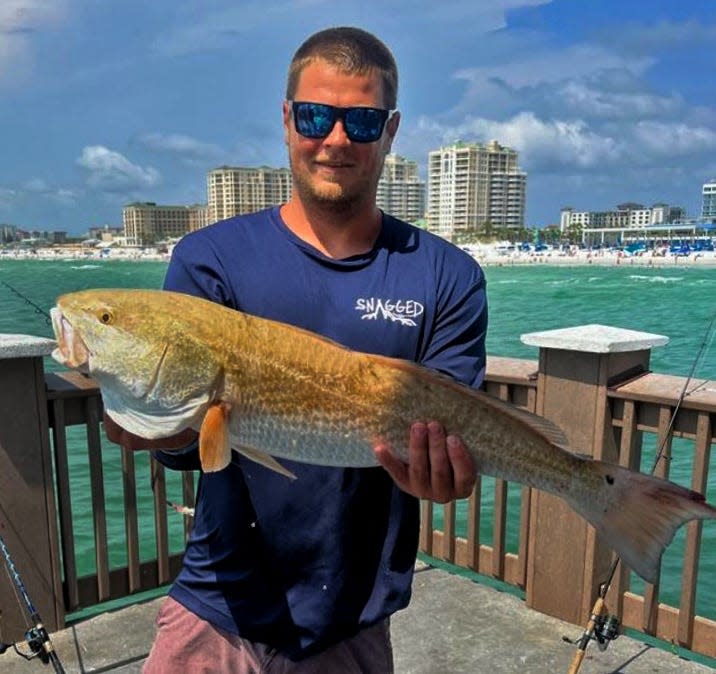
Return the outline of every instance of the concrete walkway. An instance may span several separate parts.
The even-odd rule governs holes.
[[[562,637],[577,638],[583,629],[532,611],[519,598],[435,568],[425,567],[416,572],[413,599],[409,608],[395,615],[391,621],[397,674],[496,674],[511,673],[532,674],[566,674],[575,652],[575,646],[565,642]],[[155,615],[162,600],[158,599],[92,618],[52,635],[52,640],[67,674],[110,672],[114,674],[138,674],[153,640]],[[716,670],[621,635],[602,653],[592,641],[579,674],[713,674]],[[36,661],[26,662],[10,650],[0,657],[0,673],[5,674],[30,674],[53,669]]]

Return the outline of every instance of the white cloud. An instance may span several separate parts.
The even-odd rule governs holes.
[[[513,88],[560,82],[565,80],[583,77],[598,72],[611,69],[623,69],[636,74],[642,73],[654,60],[647,58],[624,58],[614,51],[597,45],[585,44],[577,44],[560,51],[544,51],[540,53],[520,53],[521,58],[516,58],[511,61],[458,70],[453,76],[458,79],[465,79],[474,89],[492,81],[501,81]]]
[[[591,119],[597,117],[624,117],[641,111],[656,99],[645,91],[642,75],[653,62],[647,58],[624,58],[614,51],[590,44],[577,44],[562,50],[519,50],[497,63],[461,69],[453,73],[453,79],[467,83],[462,98],[444,116],[453,122],[477,111],[482,118],[502,118],[532,109],[541,118],[565,118]],[[678,101],[661,102],[662,107],[678,107]]]
[[[664,156],[674,156],[696,154],[706,154],[711,155],[716,149],[716,130],[702,126],[690,126],[684,123],[673,123],[653,121],[644,121],[636,124],[634,135],[637,142],[653,155]]]
[[[78,164],[90,172],[86,183],[91,187],[110,192],[129,192],[139,189],[157,186],[160,181],[160,173],[152,167],[142,167],[134,164],[121,154],[100,145],[84,147],[81,155],[77,160]]]
[[[188,161],[216,159],[222,155],[222,149],[215,145],[203,142],[186,135],[175,134],[147,133],[140,136],[138,140],[142,145],[151,150],[176,155]]]
[[[556,94],[560,105],[568,109],[573,113],[602,118],[621,119],[667,116],[677,115],[684,106],[684,100],[679,95],[660,96],[636,90],[638,85],[634,82],[634,89],[630,91],[615,90],[604,85],[600,89],[597,83],[584,82],[573,80],[564,84]]]
[[[156,52],[165,56],[174,57],[202,51],[227,49],[234,45],[239,37],[256,29],[262,24],[269,21],[286,3],[269,2],[258,0],[254,0],[240,4],[232,2],[212,11],[203,4],[197,4],[184,12],[177,24],[168,26],[155,40],[153,47]]]
[[[709,24],[693,19],[681,22],[664,20],[650,24],[628,24],[602,37],[608,43],[621,50],[633,52],[657,52],[677,48],[689,49],[699,44],[713,44],[716,39],[716,23]]]
[[[66,14],[66,0],[3,0],[0,4],[0,81],[21,81],[32,68],[33,54],[33,39],[38,32],[59,24]]]
[[[542,120],[532,112],[522,112],[504,121],[500,121],[470,116],[458,125],[446,126],[424,119],[420,123],[421,130],[438,136],[444,144],[460,139],[485,143],[493,139],[518,151],[522,167],[533,170],[537,168],[544,170],[555,166],[587,168],[614,161],[622,155],[623,148],[614,138],[597,134],[582,120]]]
[[[477,28],[478,32],[485,33],[503,28],[507,25],[506,13],[513,10],[550,4],[553,0],[492,0],[488,2],[477,2],[473,0],[452,0],[448,2],[437,3],[433,1],[403,0],[389,0],[385,4],[386,10],[397,16],[415,18],[421,18],[430,24],[443,23],[470,25]]]
[[[286,27],[311,26],[354,25],[365,17],[352,6],[325,0],[248,0],[238,3],[233,0],[219,0],[208,7],[206,2],[191,2],[182,7],[180,17],[173,25],[168,25],[153,45],[154,50],[162,55],[174,57],[202,51],[230,49],[240,40],[257,31],[271,31],[275,34],[283,33]],[[390,25],[397,16],[403,31],[422,31],[427,26],[445,25],[456,31],[468,27],[481,35],[507,26],[506,11],[549,4],[554,0],[496,0],[477,2],[473,0],[452,0],[446,3],[436,3],[431,0],[385,0],[380,5],[373,3],[372,11],[381,15],[368,21],[383,20]],[[299,39],[305,39],[311,33],[304,29]],[[330,20],[325,19],[330,12]]]
[[[31,192],[42,193],[46,192],[49,188],[45,180],[40,178],[34,178],[27,181],[23,184],[23,188],[27,191]]]
[[[75,190],[59,187],[54,187],[50,185],[42,178],[32,178],[24,183],[21,187],[24,194],[28,194],[35,198],[40,196],[57,203],[64,204],[70,204],[76,202],[79,195]]]
[[[7,208],[11,206],[17,197],[17,191],[13,189],[9,188],[0,187],[0,208]]]

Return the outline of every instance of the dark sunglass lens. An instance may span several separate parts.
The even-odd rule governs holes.
[[[334,112],[331,106],[309,103],[299,103],[294,105],[294,117],[297,131],[302,135],[312,138],[321,138],[326,136],[330,131],[334,122]]]
[[[372,108],[351,108],[346,111],[345,118],[345,125],[347,134],[352,141],[359,142],[373,142],[377,140],[382,133],[384,123],[387,116],[386,111]]]
[[[337,108],[324,104],[305,102],[293,102],[293,109],[294,122],[297,132],[305,137],[316,139],[324,138],[329,135],[338,117],[342,119],[345,133],[352,142],[365,143],[374,142],[380,138],[389,112],[382,109],[365,107]]]

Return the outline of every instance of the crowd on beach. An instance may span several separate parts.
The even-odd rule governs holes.
[[[561,248],[545,246],[514,246],[502,244],[472,244],[461,246],[484,266],[501,266],[535,264],[558,265],[571,266],[569,265],[629,266],[654,267],[700,265],[716,265],[716,252],[712,250],[702,250],[676,253],[667,248],[657,248],[649,250],[640,250],[634,253],[619,248],[583,248],[576,246]]]
[[[577,265],[663,267],[669,266],[716,265],[716,250],[694,250],[674,252],[667,247],[639,250],[633,253],[623,249],[606,247],[588,248],[573,246],[559,248],[550,246],[516,245],[503,242],[460,245],[483,266],[501,266],[535,264],[571,266]],[[169,261],[173,245],[158,248],[114,247],[81,248],[49,247],[27,248],[0,248],[0,259],[56,260],[80,260]]]

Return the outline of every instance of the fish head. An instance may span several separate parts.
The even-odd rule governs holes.
[[[99,383],[106,412],[126,430],[146,438],[166,437],[189,427],[197,426],[208,406],[217,394],[222,381],[222,368],[216,355],[198,335],[200,331],[192,329],[192,321],[200,317],[180,310],[175,294],[158,291],[123,290],[87,290],[60,296],[51,312],[53,327],[58,345],[52,355],[60,364],[88,373]]]

